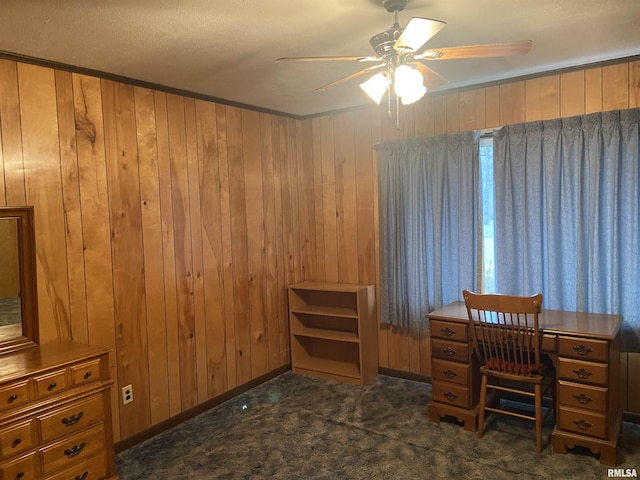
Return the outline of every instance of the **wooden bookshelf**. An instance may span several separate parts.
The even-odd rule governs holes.
[[[291,346],[291,362],[293,372],[337,380],[355,384],[365,384],[375,377],[378,371],[377,326],[375,311],[375,289],[373,285],[359,285],[305,282],[288,287]]]

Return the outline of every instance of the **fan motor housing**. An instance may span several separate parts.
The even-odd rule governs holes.
[[[382,3],[386,10],[390,12],[396,12],[404,10],[404,9],[408,2],[408,0],[381,0]]]
[[[393,27],[383,32],[374,35],[369,41],[377,55],[381,58],[385,58],[392,54],[397,54],[393,47],[403,30],[399,25],[394,25]]]

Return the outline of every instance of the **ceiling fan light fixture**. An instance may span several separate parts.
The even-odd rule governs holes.
[[[381,72],[374,75],[365,82],[360,84],[360,88],[374,101],[378,104],[380,104],[381,100],[385,93],[388,89],[390,81],[389,77],[384,73]]]
[[[423,75],[417,70],[407,65],[401,65],[395,70],[393,82],[394,86],[394,92],[400,97],[402,104],[407,105],[412,104],[424,96],[426,92],[426,88],[423,84]]]

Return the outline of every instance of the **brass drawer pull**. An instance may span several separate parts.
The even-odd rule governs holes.
[[[442,373],[448,378],[452,378],[456,376],[458,374],[450,369],[447,370],[444,370]]]
[[[448,337],[452,336],[452,335],[456,332],[447,327],[445,327],[441,329],[441,333]]]
[[[452,401],[457,398],[457,394],[456,396],[453,392],[447,391],[449,392],[444,393],[444,396],[450,401]]]
[[[580,403],[583,404],[587,404],[592,401],[592,398],[588,396],[583,393],[579,393],[581,394],[576,394],[572,396]]]
[[[577,370],[573,370],[573,374],[574,372],[578,377],[582,379],[586,379],[593,374],[592,372],[588,371],[583,368],[581,368]]]
[[[24,472],[20,471],[22,472],[19,472],[16,476],[17,479],[23,478],[24,476]]]
[[[8,399],[8,403],[12,403],[13,401],[17,400],[18,396],[17,394],[12,394]]]
[[[11,445],[12,448],[14,448],[18,446],[22,441],[22,439],[21,438],[17,438],[15,439],[14,439]]]
[[[71,426],[79,422],[80,420],[83,416],[83,412],[81,410],[78,414],[72,415],[70,417],[61,419],[61,423],[67,426]]]
[[[86,480],[86,479],[88,475],[88,471],[86,471],[81,475],[76,475],[74,478],[74,480]]]
[[[48,385],[47,389],[50,391],[51,391],[57,387],[57,383],[56,382],[52,382]]]
[[[585,356],[592,352],[592,349],[589,348],[582,344],[577,346],[572,347],[572,349],[582,356]]]
[[[64,450],[64,454],[69,458],[75,457],[76,456],[80,453],[82,452],[86,445],[86,442],[83,442],[79,445],[75,445],[70,449],[66,449]]]
[[[456,352],[456,350],[455,350],[450,347],[445,347],[447,348],[440,348],[440,351],[445,354],[445,355],[450,356],[454,355]]]
[[[573,423],[578,426],[579,429],[583,430],[587,430],[592,427],[592,424],[582,419],[578,420],[575,420]]]
[[[87,371],[84,375],[83,377],[85,380],[89,378],[90,376],[91,378],[92,373],[91,371]]]

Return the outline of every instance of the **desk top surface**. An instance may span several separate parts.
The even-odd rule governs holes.
[[[544,333],[573,334],[588,337],[604,339],[613,339],[618,335],[622,319],[621,315],[601,314],[554,310],[543,310],[539,318],[539,325]],[[429,320],[443,320],[464,323],[468,321],[466,306],[464,302],[458,301],[447,305],[426,315]]]

